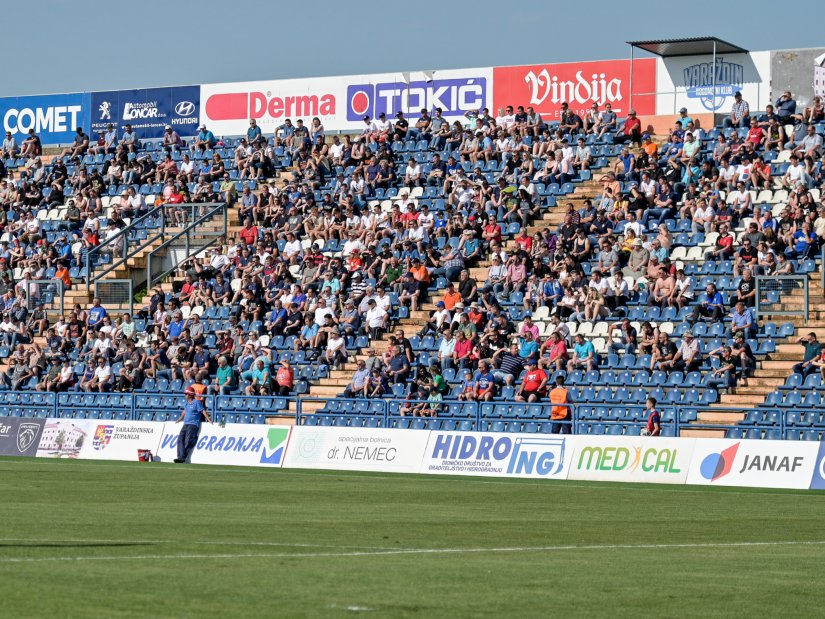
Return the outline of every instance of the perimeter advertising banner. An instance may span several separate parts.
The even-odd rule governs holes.
[[[553,478],[563,479],[567,477],[577,437],[557,435],[517,434],[431,431],[421,466],[420,473],[506,477]]]
[[[725,114],[731,111],[735,92],[740,91],[752,111],[764,110],[770,99],[771,64],[770,51],[732,54],[717,54],[715,61],[712,55],[684,56],[658,59],[656,74],[656,113],[660,115],[675,114],[684,106],[690,114],[707,113],[711,112]]]
[[[820,444],[815,442],[800,441],[735,440],[727,439],[697,439],[687,484],[730,486],[738,486],[804,489],[811,487],[811,481],[816,467]]]
[[[0,119],[2,119],[3,131],[11,131],[19,146],[28,135],[29,130],[33,129],[43,144],[68,144],[73,141],[77,127],[81,127],[88,132],[90,116],[90,95],[86,93],[62,94],[0,98]]]
[[[83,443],[79,457],[83,459],[117,460],[136,461],[138,450],[146,449],[156,454],[162,435],[163,424],[154,422],[89,420],[88,426],[89,430],[88,437]]]
[[[413,473],[418,473],[430,433],[422,430],[405,430],[298,426],[293,428],[284,464],[284,468],[298,468]]]
[[[96,139],[98,133],[104,132],[109,124],[115,125],[118,135],[122,135],[125,125],[130,124],[140,140],[162,137],[166,125],[170,125],[180,136],[189,137],[197,135],[199,123],[200,86],[185,86],[181,87],[161,88],[120,91],[96,92],[91,94],[91,136]]]
[[[36,453],[37,457],[77,458],[84,459],[136,461],[139,449],[148,450],[156,454],[162,436],[163,424],[150,422],[79,419],[46,419]]]
[[[598,436],[578,435],[575,442],[575,449],[568,479],[581,480],[684,484],[687,478],[696,439],[688,438],[659,438]]]
[[[0,455],[15,456],[35,456],[37,451],[42,431],[45,424],[45,419],[5,417],[0,417]]]
[[[318,117],[325,129],[335,131],[359,131],[364,127],[363,116],[374,118],[383,113],[392,121],[398,111],[404,112],[413,121],[420,116],[421,108],[431,112],[438,106],[448,121],[461,119],[466,112],[492,106],[493,68],[469,69],[377,74],[214,84],[203,84],[200,95],[200,119],[217,135],[246,134],[250,119],[254,119],[263,132],[271,135],[288,117],[294,124],[300,117],[308,127],[313,117]]]
[[[493,116],[498,115],[498,110],[510,105],[514,108],[532,106],[546,122],[559,120],[562,102],[567,102],[570,108],[579,115],[583,115],[596,102],[601,110],[606,103],[610,103],[613,110],[619,117],[625,117],[629,111],[631,86],[631,60],[602,61],[499,67],[493,68]],[[632,65],[633,106],[639,115],[651,115],[656,113],[656,59],[636,59]]]
[[[252,424],[227,424],[223,427],[217,424],[203,423],[196,447],[191,457],[191,463],[198,464],[281,467],[289,439],[290,427]],[[163,431],[160,444],[155,455],[163,462],[172,462],[177,456],[177,446],[182,424],[167,422],[163,426]]]

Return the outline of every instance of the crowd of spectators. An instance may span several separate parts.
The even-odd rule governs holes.
[[[297,378],[291,359],[341,369],[357,347],[368,349],[380,337],[388,340],[387,352],[361,360],[346,393],[357,396],[410,395],[410,414],[436,414],[435,399],[451,396],[484,402],[512,386],[514,398],[532,402],[546,396],[553,371],[599,370],[607,354],[581,333],[572,338],[567,324],[627,317],[628,301],[644,295],[644,306],[684,310],[686,322],[725,320],[734,347],[704,353],[688,332],[679,344],[648,322],[636,329],[625,320],[609,351],[651,355],[651,370],[691,371],[701,367],[704,355],[720,359],[713,376],[729,388],[754,365],[754,275],[791,273],[796,260],[813,256],[825,236],[825,210],[810,191],[822,183],[821,136],[809,122],[821,120],[821,105],[796,116],[786,97],[756,119],[739,98],[730,124],[750,128],[743,142],[735,131],[710,143],[683,110],[660,150],[632,111],[623,124],[610,109],[592,108],[584,119],[567,109],[560,124],[547,125],[533,109],[479,110],[454,123],[423,110],[413,126],[399,112],[394,120],[365,118],[361,135],[327,138],[319,121],[284,123],[268,141],[254,121],[232,152],[204,126],[188,144],[169,127],[156,150],[148,151],[129,127],[121,134],[110,128],[94,142],[79,128],[74,144],[45,167],[36,138],[19,145],[7,134],[2,156],[26,159],[0,182],[3,240],[0,246],[0,287],[5,305],[0,331],[14,362],[3,377],[8,387],[130,391],[148,380],[199,381],[217,393],[294,394]],[[180,224],[186,220],[177,203],[224,200],[243,222],[239,232],[181,266],[186,274],[169,296],[158,289],[149,292],[149,306],[138,316],[110,316],[97,301],[91,308],[76,307],[51,325],[42,306],[32,308],[29,280],[57,277],[71,288],[70,266],[81,266],[85,253],[149,209],[142,192],[131,186],[111,197],[112,187],[160,183],[155,204],[169,204],[163,215]],[[601,180],[602,194],[577,208],[567,203],[560,227],[530,234],[527,227],[547,209],[539,185],[570,182],[595,165],[591,145],[600,140],[628,144]],[[679,245],[668,222],[687,219],[693,232],[717,236],[704,257],[709,261],[731,261],[739,281],[728,302],[713,283],[702,291],[670,255]],[[750,194],[773,182],[790,187],[786,208],[777,217]],[[437,283],[436,307],[413,335],[393,329],[396,317],[421,310]],[[47,236],[37,211],[65,207],[67,217]],[[791,152],[787,173],[774,180],[766,163],[782,149]],[[409,337],[432,338],[431,363],[422,363]],[[282,157],[287,156],[293,171],[287,183],[268,182]],[[403,145],[412,139],[426,144],[426,161],[404,154]],[[529,314],[546,307],[551,327],[541,332]],[[481,261],[490,261],[486,278],[472,276]],[[422,200],[420,191],[434,187],[435,200]],[[238,191],[234,178],[256,181]],[[774,125],[784,127],[778,140],[771,132]],[[45,347],[32,341],[43,335]]]

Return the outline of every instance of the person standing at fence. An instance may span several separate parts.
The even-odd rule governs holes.
[[[178,456],[174,461],[176,463],[184,463],[188,461],[196,446],[201,427],[202,420],[205,418],[209,423],[213,423],[209,414],[206,410],[203,403],[195,397],[195,390],[189,387],[184,390],[186,402],[184,407],[176,423],[183,421],[183,426],[178,438],[177,448]]]
[[[643,435],[654,437],[660,436],[661,430],[661,419],[660,414],[657,409],[657,401],[654,397],[649,397],[646,402],[646,412],[648,416],[647,425],[643,432]]]
[[[560,375],[555,378],[555,387],[549,392],[549,399],[552,405],[551,414],[551,418],[553,422],[551,429],[551,433],[572,434],[572,403],[569,391],[564,387],[565,382],[563,376]]]

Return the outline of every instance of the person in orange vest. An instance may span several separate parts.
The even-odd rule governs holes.
[[[572,402],[569,392],[564,386],[564,376],[557,376],[555,382],[556,386],[550,391],[549,398],[552,405],[551,414],[551,418],[553,422],[551,429],[551,433],[572,434],[572,410],[571,406]]]

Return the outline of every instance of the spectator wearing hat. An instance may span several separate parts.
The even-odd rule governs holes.
[[[169,125],[166,124],[162,141],[162,147],[165,152],[173,152],[182,148],[184,144],[182,137]]]
[[[369,335],[371,340],[378,339],[383,331],[387,328],[389,321],[389,313],[382,307],[378,305],[376,298],[371,298],[367,301],[368,307],[364,317],[364,331]]]
[[[217,141],[213,133],[207,129],[203,124],[198,128],[198,132],[195,139],[194,149],[204,154],[205,151],[214,147]]]
[[[438,334],[451,323],[452,318],[452,314],[446,307],[444,301],[438,301],[436,304],[436,308],[432,313],[430,318],[418,333],[419,338],[423,337],[432,331]]]

